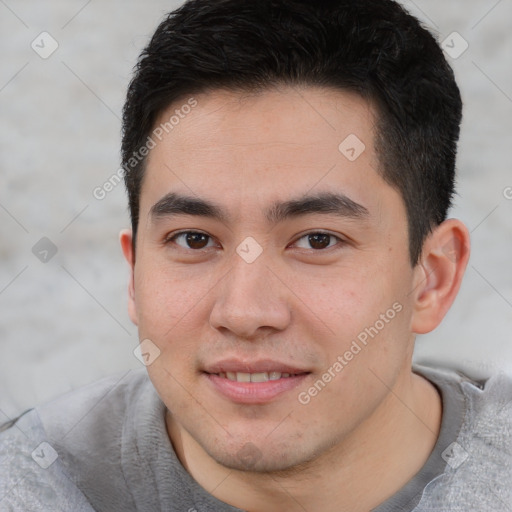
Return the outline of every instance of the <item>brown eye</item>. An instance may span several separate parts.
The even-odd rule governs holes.
[[[329,246],[330,239],[330,235],[322,234],[311,234],[313,235],[308,235],[308,240],[311,245],[314,249],[324,249]]]
[[[187,233],[185,239],[190,248],[196,249],[200,249],[204,248],[207,244],[207,239],[209,238],[208,236],[201,233]]]
[[[332,247],[336,245],[336,243],[331,243],[332,241],[336,241],[342,242],[342,240],[338,237],[329,233],[317,232],[313,232],[305,235],[298,239],[297,243],[301,240],[306,240],[306,247],[302,246],[301,248],[320,250],[326,249]]]
[[[170,237],[166,240],[166,243],[173,242],[185,249],[201,250],[207,247],[208,240],[212,237],[201,232],[193,231],[188,231],[175,234],[174,236]],[[184,242],[181,243],[175,242],[180,239]]]

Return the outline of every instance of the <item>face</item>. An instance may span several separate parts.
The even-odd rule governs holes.
[[[195,96],[196,103],[150,150],[140,198],[140,213],[130,306],[141,340],[148,339],[159,355],[147,366],[150,378],[169,411],[168,425],[187,436],[215,461],[230,468],[263,471],[287,469],[314,459],[347,437],[382,405],[389,392],[382,382],[395,383],[409,368],[412,346],[410,293],[415,275],[409,261],[406,211],[400,194],[381,178],[373,145],[375,116],[370,104],[350,93],[314,88],[297,89],[284,88],[251,95],[220,91]],[[181,105],[175,105],[163,112],[155,127],[166,122]]]

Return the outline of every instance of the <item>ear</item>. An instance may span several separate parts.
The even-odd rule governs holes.
[[[121,231],[119,236],[122,250],[126,260],[130,266],[130,275],[128,287],[128,310],[130,318],[135,325],[138,325],[138,321],[135,297],[134,275],[135,267],[135,256],[132,243],[132,229],[125,229]]]
[[[413,311],[411,329],[414,333],[423,334],[431,331],[439,325],[455,299],[460,287],[469,258],[470,250],[470,239],[468,230],[462,222],[456,219],[449,219],[440,224],[428,237],[425,242],[420,260],[414,270]]]

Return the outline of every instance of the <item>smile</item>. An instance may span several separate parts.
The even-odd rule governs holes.
[[[284,396],[303,384],[304,380],[310,376],[311,372],[300,373],[296,374],[276,371],[261,372],[233,372],[203,373],[210,388],[215,394],[234,403],[247,405],[266,404]]]
[[[221,378],[228,379],[231,381],[242,382],[249,383],[247,382],[255,383],[259,383],[263,382],[274,381],[284,378],[294,377],[302,374],[293,374],[274,371],[270,372],[258,372],[254,373],[236,372],[221,372],[215,375]]]

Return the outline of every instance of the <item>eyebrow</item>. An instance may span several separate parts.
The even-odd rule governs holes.
[[[333,214],[342,218],[361,219],[368,217],[369,213],[368,209],[362,205],[354,201],[344,194],[324,192],[313,195],[305,195],[298,198],[273,203],[264,213],[266,219],[269,224],[277,224],[285,220],[315,213],[326,214]],[[155,220],[165,217],[172,217],[176,215],[187,215],[211,218],[226,224],[230,223],[230,216],[220,205],[205,199],[170,192],[153,205],[150,211],[150,217]]]

